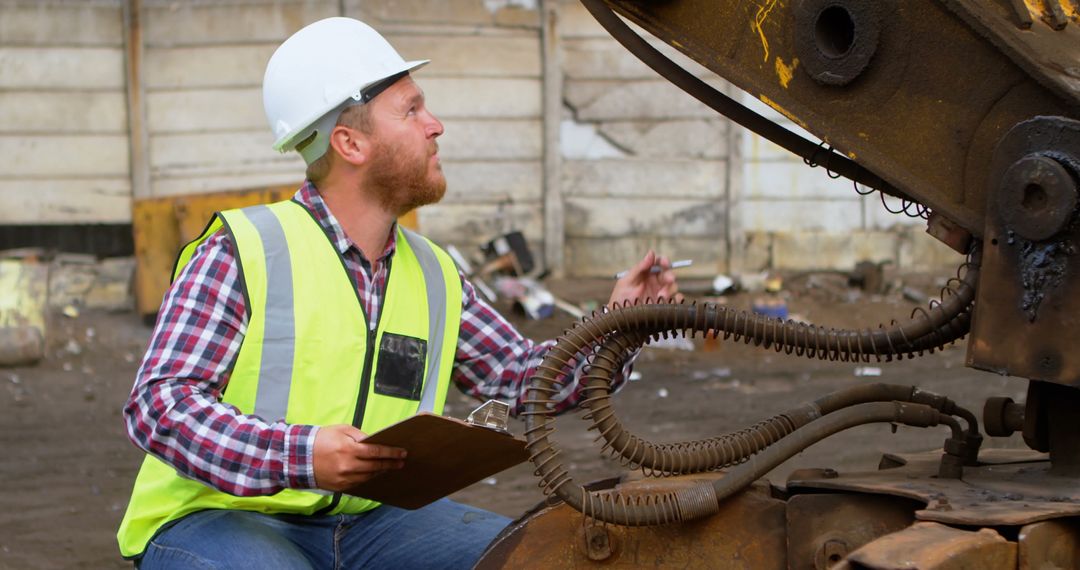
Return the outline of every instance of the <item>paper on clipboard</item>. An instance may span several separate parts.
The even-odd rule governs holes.
[[[404,448],[408,453],[403,469],[385,473],[349,489],[346,493],[407,509],[417,509],[483,479],[526,460],[525,440],[489,428],[472,425],[463,421],[424,412],[392,425],[369,436],[364,442]]]

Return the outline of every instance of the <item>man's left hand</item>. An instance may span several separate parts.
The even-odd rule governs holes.
[[[641,261],[632,268],[621,278],[616,282],[610,299],[608,303],[609,307],[621,306],[626,302],[632,303],[650,300],[654,302],[658,299],[672,299],[676,301],[682,301],[682,295],[678,293],[676,278],[669,259],[664,256],[658,256],[654,251],[650,250]],[[656,273],[651,272],[654,266],[658,266],[661,270]]]

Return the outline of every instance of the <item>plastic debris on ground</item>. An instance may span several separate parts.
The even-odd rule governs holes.
[[[904,298],[915,303],[923,303],[927,301],[928,295],[919,290],[912,287],[903,287],[901,293]]]
[[[555,299],[553,295],[533,279],[512,277],[497,277],[494,282],[495,290],[499,296],[514,300],[514,309],[531,319],[538,319],[549,318],[554,314],[555,306]]]
[[[769,275],[766,270],[761,272],[752,272],[742,273],[738,275],[737,280],[738,288],[743,291],[750,292],[759,292],[765,290],[765,282]]]
[[[715,276],[712,282],[712,292],[718,295],[722,295],[735,289],[735,280],[727,275],[720,274]]]
[[[513,231],[490,240],[480,247],[484,260],[475,263],[451,244],[446,249],[461,270],[480,293],[492,303],[500,298],[511,300],[515,310],[531,319],[544,319],[552,317],[557,309],[577,318],[582,318],[588,311],[577,305],[556,297],[539,282],[547,272],[540,273],[522,232]]]
[[[856,367],[853,374],[857,377],[878,377],[882,375],[882,369],[879,367]]]
[[[673,336],[668,338],[661,338],[649,341],[646,346],[650,348],[655,348],[669,350],[678,350],[691,351],[695,350],[695,345],[691,339],[681,336]]]
[[[776,293],[782,290],[783,286],[783,279],[778,275],[772,274],[767,276],[763,284],[765,292]]]
[[[752,301],[752,312],[766,316],[779,319],[787,319],[789,315],[787,304],[785,300],[779,297],[761,297]]]

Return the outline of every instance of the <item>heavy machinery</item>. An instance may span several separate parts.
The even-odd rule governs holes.
[[[490,548],[478,567],[672,566],[707,568],[1080,568],[1080,564],[1080,335],[1080,223],[1077,190],[1080,166],[1080,6],[1075,0],[582,0],[594,17],[623,45],[669,80],[722,114],[836,175],[850,178],[857,192],[879,192],[900,199],[906,213],[927,218],[928,232],[968,258],[937,301],[903,322],[847,331],[775,320],[710,304],[657,304],[632,306],[587,318],[561,337],[532,380],[525,414],[530,455],[545,491],[557,498],[519,519]],[[980,450],[982,437],[977,416],[946,398],[909,386],[867,385],[829,395],[735,433],[678,444],[654,444],[624,429],[610,406],[610,378],[632,352],[652,336],[696,333],[733,337],[798,356],[861,362],[920,355],[967,335],[967,366],[1030,379],[1025,403],[994,396],[984,404],[982,423],[990,437],[1021,432],[1029,450]],[[754,482],[785,459],[830,434],[868,422],[949,427],[950,435],[939,452],[907,456],[885,455],[876,473],[839,473],[830,469],[796,471],[782,487]],[[562,467],[548,402],[564,378],[567,365],[586,354],[592,359],[585,407],[605,446],[645,476],[582,486]],[[626,25],[620,15],[682,52],[826,141],[817,145],[753,113],[672,63]]]

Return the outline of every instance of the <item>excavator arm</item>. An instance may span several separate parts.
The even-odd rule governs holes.
[[[851,180],[856,193],[879,191],[902,200],[907,213],[926,218],[928,232],[968,258],[939,301],[917,310],[909,321],[844,330],[771,319],[709,303],[637,305],[586,318],[559,339],[531,380],[524,415],[530,456],[545,493],[559,497],[518,519],[493,545],[477,567],[640,565],[716,568],[983,568],[1080,567],[1080,351],[1080,220],[1077,191],[1080,167],[1080,8],[1075,0],[580,0],[613,37],[661,75],[721,114],[818,166]],[[1030,450],[980,450],[983,434],[977,416],[951,400],[912,386],[860,385],[821,398],[730,434],[676,444],[656,444],[625,429],[609,403],[612,376],[638,347],[656,335],[698,333],[743,341],[798,357],[861,362],[920,356],[968,335],[968,366],[1031,380],[1024,404],[1001,396],[986,400],[982,425],[991,437],[1021,432]],[[844,473],[822,468],[794,473],[782,488],[750,485],[782,461],[840,430],[871,422],[950,428],[940,452],[908,456],[884,455],[876,473]],[[560,390],[571,361],[581,358],[587,347],[595,347],[582,405],[608,453],[648,476],[578,485],[564,466],[555,440],[550,398]],[[768,120],[682,69],[638,35],[624,19],[674,47],[821,139],[820,145]]]

